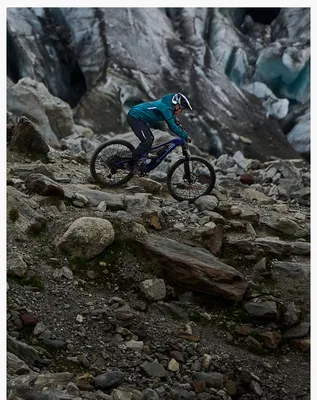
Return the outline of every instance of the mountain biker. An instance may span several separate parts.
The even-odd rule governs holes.
[[[192,110],[189,100],[182,93],[178,93],[174,94],[168,94],[164,96],[159,100],[151,102],[145,102],[132,107],[127,114],[127,122],[135,134],[141,142],[134,151],[131,159],[129,162],[129,168],[134,174],[138,173],[139,161],[140,157],[151,149],[154,137],[148,124],[152,122],[165,121],[172,132],[185,140],[190,141],[186,132],[182,129],[180,121],[176,116],[182,113],[186,109]]]

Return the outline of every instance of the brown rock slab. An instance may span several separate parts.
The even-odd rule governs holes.
[[[277,348],[282,338],[282,335],[278,332],[263,332],[259,334],[259,340],[263,342],[265,347],[273,349]]]
[[[53,180],[46,176],[41,174],[29,174],[25,182],[26,189],[32,192],[36,193],[42,196],[52,196],[57,197],[63,199],[65,197],[63,187]]]
[[[150,253],[153,260],[153,255],[159,263],[161,263],[168,278],[181,286],[190,290],[204,293],[225,298],[230,300],[241,301],[247,288],[247,283],[241,273],[232,267],[220,261],[213,255],[205,249],[192,247],[174,240],[153,235],[149,235],[142,240],[137,240],[144,248],[146,252]]]

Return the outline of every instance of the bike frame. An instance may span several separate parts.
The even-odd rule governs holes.
[[[184,139],[178,137],[151,148],[148,153],[143,154],[140,158],[141,163],[140,170],[141,173],[147,173],[156,168],[166,157],[170,153],[178,146],[182,146],[183,150],[183,154],[185,158],[189,158],[189,154],[187,150],[187,144]],[[146,162],[149,158],[149,153],[155,152],[168,145],[170,145],[163,154],[159,156],[157,155],[151,158],[151,162],[147,164]],[[115,165],[120,167],[129,160],[122,160]]]
[[[169,146],[164,153],[160,156],[156,155],[152,158],[151,157],[151,162],[147,164],[146,161],[149,157],[148,153],[146,153],[142,156],[140,157],[140,161],[144,161],[141,163],[140,172],[145,173],[149,172],[157,167],[167,156],[170,153],[177,147],[180,146],[184,146],[186,142],[181,138],[176,138],[169,141],[165,142],[150,149],[149,153],[157,152],[160,149],[166,147],[164,146]]]

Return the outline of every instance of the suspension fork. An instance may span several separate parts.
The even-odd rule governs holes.
[[[188,182],[190,185],[192,182],[190,170],[190,166],[189,164],[190,158],[190,154],[189,152],[187,143],[186,142],[183,146],[183,154],[185,158],[184,165],[184,173],[185,171],[184,177]]]

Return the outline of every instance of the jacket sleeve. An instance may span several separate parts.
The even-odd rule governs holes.
[[[167,123],[170,130],[175,134],[180,137],[187,140],[188,134],[175,123],[174,117],[172,113],[169,109],[165,109],[163,113],[165,118],[166,123]]]

